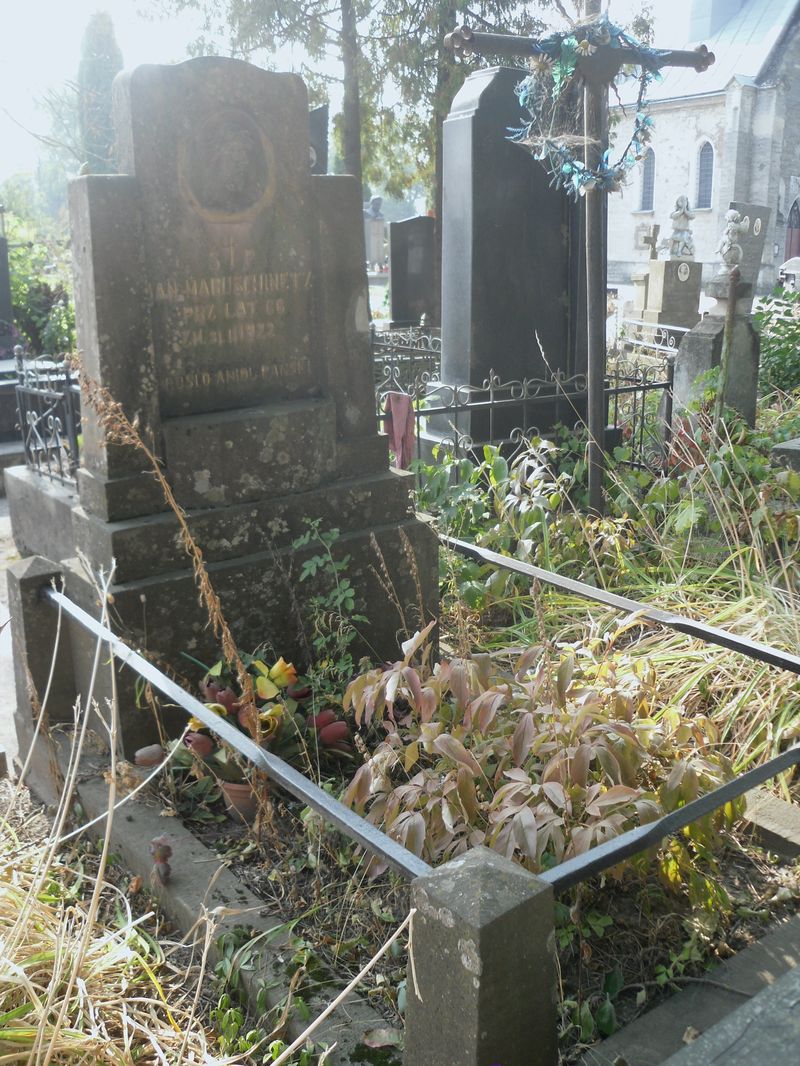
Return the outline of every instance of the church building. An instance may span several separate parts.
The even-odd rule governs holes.
[[[712,276],[729,201],[745,201],[770,207],[771,215],[758,286],[760,293],[771,290],[783,261],[800,253],[800,0],[692,0],[687,41],[664,42],[688,49],[705,42],[717,59],[705,74],[677,68],[667,70],[662,81],[651,84],[648,99],[654,126],[653,142],[621,193],[609,196],[608,275],[609,285],[628,285],[650,257],[649,239],[653,225],[660,225],[659,241],[670,234],[670,215],[679,196],[687,196],[693,214],[695,258],[703,263],[704,282]],[[632,125],[633,107],[616,105],[610,111],[618,145]]]

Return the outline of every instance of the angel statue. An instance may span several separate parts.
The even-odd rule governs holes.
[[[721,263],[718,276],[728,276],[741,263],[743,252],[739,239],[747,231],[740,212],[730,208],[725,214],[725,228],[717,250],[721,258]]]

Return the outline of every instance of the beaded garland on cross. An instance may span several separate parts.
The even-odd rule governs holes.
[[[568,194],[576,198],[595,187],[605,191],[619,191],[627,173],[642,157],[652,136],[653,122],[646,109],[646,93],[651,82],[660,78],[659,63],[668,53],[641,44],[602,15],[594,21],[574,25],[569,31],[554,34],[534,44],[531,72],[517,87],[516,91],[521,104],[532,117],[522,128],[511,130],[510,140],[529,144],[536,159],[542,161],[551,176],[553,186],[565,188]],[[624,150],[615,162],[611,162],[611,149],[605,150],[597,168],[588,167],[576,154],[586,142],[575,135],[552,135],[553,119],[580,71],[581,60],[594,54],[599,48],[626,49],[626,63],[620,76],[637,78],[639,84],[633,132]],[[635,67],[641,68],[638,75],[634,74]]]

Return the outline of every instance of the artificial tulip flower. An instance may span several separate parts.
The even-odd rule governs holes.
[[[194,755],[200,759],[206,759],[212,754],[216,746],[213,740],[208,736],[204,734],[195,732],[189,732],[184,737],[184,744]]]
[[[297,682],[297,672],[293,664],[284,662],[286,661],[281,656],[269,671],[269,678],[280,688],[285,688],[289,685]]]

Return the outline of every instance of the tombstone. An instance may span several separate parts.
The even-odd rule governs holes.
[[[386,222],[382,210],[382,196],[373,196],[364,211],[364,223],[366,258],[369,271],[382,271],[386,261]]]
[[[644,321],[662,327],[670,325],[690,329],[699,321],[699,304],[702,279],[702,264],[694,261],[694,243],[691,231],[691,222],[695,216],[690,210],[687,196],[680,196],[670,217],[673,225],[672,232],[658,247],[669,255],[667,260],[652,259],[649,265],[647,288],[647,304],[642,316]]]
[[[480,387],[493,370],[503,380],[550,379],[553,374],[573,375],[585,372],[585,262],[582,252],[581,207],[551,186],[548,174],[527,148],[509,141],[509,130],[521,126],[521,108],[514,90],[524,74],[520,69],[497,67],[472,72],[457,94],[444,125],[443,236],[442,261],[442,383]],[[532,405],[526,413],[529,423],[544,431],[560,421],[576,422],[575,401],[547,399]],[[476,441],[489,439],[489,412],[467,415],[463,430]],[[520,409],[496,412],[495,434],[520,424]],[[447,415],[442,417],[435,427],[446,433]]]
[[[312,175],[326,175],[328,170],[328,143],[329,109],[328,103],[309,111],[310,167]]]
[[[291,549],[311,518],[340,531],[333,553],[348,557],[358,610],[370,620],[357,652],[396,658],[401,620],[388,606],[379,550],[410,627],[437,608],[438,553],[435,535],[412,515],[408,476],[389,471],[386,438],[377,434],[372,381],[360,191],[353,177],[309,175],[306,88],[298,76],[265,71],[238,60],[204,57],[173,66],[144,66],[116,78],[114,108],[120,175],[79,177],[69,185],[78,341],[86,374],[119,399],[155,452],[202,549],[234,638],[246,650],[265,642],[273,653],[308,663],[308,634],[299,633],[297,608],[316,591],[296,578],[304,557]],[[22,553],[47,555],[64,570],[67,594],[96,614],[96,592],[75,557],[81,552],[95,571],[115,561],[113,625],[161,661],[179,667],[182,650],[207,663],[219,657],[175,522],[138,450],[106,442],[102,422],[84,405],[83,445],[77,495],[20,467],[7,479],[14,535]],[[125,713],[122,723],[126,751],[151,735],[149,715]],[[129,680],[122,674],[120,700],[134,706]],[[78,681],[85,681],[88,658],[75,654]],[[73,648],[86,649],[86,638],[73,634]]]
[[[751,310],[767,232],[770,209],[762,206],[735,201],[730,203],[726,219],[726,229],[718,248],[721,259],[720,272],[706,285],[706,293],[717,301],[707,316],[682,339],[676,360],[674,393],[676,410],[685,409],[692,399],[695,382],[699,376],[719,365],[730,293],[730,269],[735,265],[740,269],[740,279],[735,289],[728,384],[725,403],[739,411],[751,427],[755,422],[760,348],[758,334],[751,322]]]
[[[434,231],[434,219],[427,216],[418,216],[389,224],[390,294],[392,323],[398,325],[419,324],[422,315],[432,316],[435,310]]]

